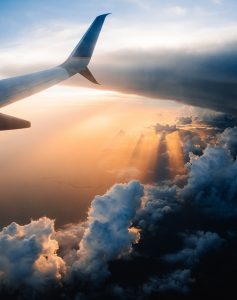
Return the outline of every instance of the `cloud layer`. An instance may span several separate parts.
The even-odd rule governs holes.
[[[90,206],[87,219],[81,223],[67,225],[59,229],[55,229],[54,221],[44,217],[24,225],[13,223],[3,229],[0,233],[0,294],[3,299],[10,299],[20,297],[24,299],[49,299],[53,297],[57,299],[146,299],[187,297],[192,298],[208,295],[220,296],[229,295],[235,290],[237,235],[236,227],[237,199],[236,181],[237,175],[235,134],[237,125],[227,115],[211,114],[207,116],[194,116],[178,119],[176,126],[164,126],[160,124],[153,126],[155,133],[170,136],[177,131],[181,137],[183,153],[186,157],[186,174],[179,174],[175,177],[144,185],[137,181],[131,181],[126,184],[116,184],[102,196],[96,196]],[[222,274],[226,274],[224,280]]]
[[[237,78],[236,58],[236,42],[215,48],[195,50],[189,49],[172,50],[152,49],[154,50],[127,51],[111,54],[106,58],[94,63],[93,67],[98,75],[97,76],[106,88],[117,90],[128,93],[133,93],[149,97],[179,101],[186,104],[207,108],[227,113],[237,114],[236,98],[237,94],[236,82]]]

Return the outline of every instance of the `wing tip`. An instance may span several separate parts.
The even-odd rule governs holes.
[[[97,18],[100,17],[104,17],[104,18],[113,13],[106,13],[104,14],[98,15]]]

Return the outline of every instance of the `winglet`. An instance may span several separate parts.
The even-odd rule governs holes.
[[[110,14],[109,12],[108,14],[104,14],[96,17],[95,19],[82,38],[69,57],[69,59],[72,58],[79,58],[83,57],[85,58],[89,58],[92,56],[95,46],[106,16]]]
[[[67,70],[71,77],[72,76],[79,73],[86,78],[92,82],[98,84],[98,83],[91,73],[87,67],[89,63],[91,58],[98,38],[102,27],[106,17],[110,13],[104,14],[96,17],[86,32],[83,36],[80,41],[66,61],[59,66]]]

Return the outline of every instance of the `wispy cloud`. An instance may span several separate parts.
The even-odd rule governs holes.
[[[220,4],[224,1],[222,0],[210,0],[214,3],[216,4]]]
[[[172,6],[168,8],[167,9],[167,13],[172,15],[179,16],[185,16],[187,13],[187,9],[181,6]]]

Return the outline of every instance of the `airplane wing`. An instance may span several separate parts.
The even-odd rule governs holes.
[[[28,121],[14,117],[10,116],[0,113],[0,131],[9,130],[20,129],[25,128],[29,128],[31,125],[32,124]]]
[[[97,82],[89,70],[87,66],[89,63],[98,38],[105,19],[108,14],[104,14],[95,18],[95,19],[73,51],[66,61],[62,64],[56,67],[47,70],[16,77],[0,80],[0,107],[3,107],[21,99],[32,95],[50,87],[78,73],[94,83],[98,83]]]

